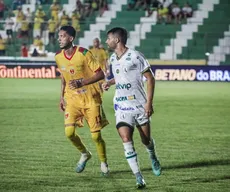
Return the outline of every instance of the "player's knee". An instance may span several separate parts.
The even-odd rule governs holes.
[[[132,140],[132,138],[130,137],[122,136],[121,138],[123,143],[131,142]]]
[[[67,126],[69,127],[65,127],[65,132],[66,138],[67,136],[70,140],[75,134],[75,127],[73,126]]]
[[[101,136],[101,132],[93,132],[95,133],[91,133],[92,139],[94,142],[99,142],[103,140]]]

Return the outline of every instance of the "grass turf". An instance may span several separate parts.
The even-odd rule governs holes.
[[[93,152],[93,157],[88,163],[84,172],[80,174],[74,172],[75,165],[79,158],[79,153],[64,136],[63,119],[63,114],[59,112],[58,107],[60,91],[60,80],[0,79],[0,191],[23,191],[36,192],[47,191],[64,192],[107,191],[126,192],[135,190],[135,178],[132,174],[124,157],[122,144],[115,128],[115,120],[112,103],[113,89],[104,94],[104,107],[110,123],[102,132],[107,145],[107,151],[111,174],[109,178],[104,178],[100,176],[99,162],[94,144],[91,139],[88,128],[79,129],[78,132],[87,146]],[[152,119],[152,134],[156,141],[158,154],[163,168],[163,174],[159,177],[154,176],[151,171],[149,159],[135,130],[135,144],[141,168],[147,184],[145,191],[170,192],[192,192],[229,191],[230,187],[230,90],[228,83],[182,82],[157,82],[155,97],[155,113]]]

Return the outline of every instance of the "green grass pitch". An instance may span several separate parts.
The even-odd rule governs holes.
[[[60,80],[0,79],[0,192],[7,192],[80,192],[95,192],[99,191],[116,192],[130,192],[135,190],[135,178],[132,174],[124,157],[122,143],[116,131],[112,100],[114,89],[104,93],[104,108],[110,123],[102,132],[107,145],[108,160],[111,171],[110,177],[104,178],[100,176],[100,169],[95,147],[91,139],[88,128],[79,129],[78,132],[87,146],[93,154],[93,158],[88,163],[84,172],[80,174],[74,172],[75,165],[79,158],[79,153],[64,136],[63,119],[63,114],[59,112],[58,107],[60,91]],[[147,153],[141,143],[137,131],[135,131],[135,144],[141,168],[148,187],[143,191],[168,192],[226,192],[230,190],[230,83],[189,82],[157,82],[155,96],[155,113],[152,118],[152,134],[156,140],[157,150],[163,170],[162,176],[157,177],[152,174]]]

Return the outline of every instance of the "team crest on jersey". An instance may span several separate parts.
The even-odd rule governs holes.
[[[72,67],[69,71],[70,74],[74,75],[75,73],[75,71]]]
[[[65,119],[68,119],[69,117],[70,116],[68,112],[66,112],[65,115]]]
[[[128,53],[128,56],[131,56],[131,53]]]
[[[119,74],[119,69],[116,69],[116,73]]]

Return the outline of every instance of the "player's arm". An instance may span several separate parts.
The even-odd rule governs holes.
[[[104,63],[103,63],[105,67],[105,75],[107,78],[110,74],[109,66],[108,57],[105,50],[104,51]]]
[[[143,74],[147,81],[147,100],[145,108],[146,114],[149,116],[151,116],[154,111],[153,110],[153,100],[154,96],[155,84],[155,79],[152,73],[150,67],[148,70],[143,73]]]
[[[105,76],[103,70],[102,72],[101,68],[100,68],[94,72],[96,73],[91,77],[87,79],[81,79],[71,80],[69,83],[69,85],[70,89],[74,89],[82,87],[88,85],[92,84],[101,80],[104,79]]]
[[[100,69],[102,68],[98,69],[95,73],[96,74],[91,77],[87,79],[83,79],[82,82],[82,86],[83,86],[87,85],[92,84],[101,80],[104,79],[105,76],[103,71]]]
[[[92,71],[94,71],[94,75],[86,79],[79,79],[71,80],[69,83],[69,85],[70,89],[74,89],[78,88],[95,83],[103,79],[104,79],[105,76],[103,70],[102,72],[101,66],[95,58],[90,51],[87,51],[87,52],[84,59],[85,62]]]
[[[102,84],[102,89],[105,91],[107,91],[110,87],[111,86],[115,84],[115,79],[113,79],[115,78],[111,79],[107,81]]]
[[[65,111],[65,105],[64,96],[66,84],[66,82],[63,76],[61,74],[61,92],[60,99],[60,103],[59,107],[60,105],[60,110],[63,111]]]

